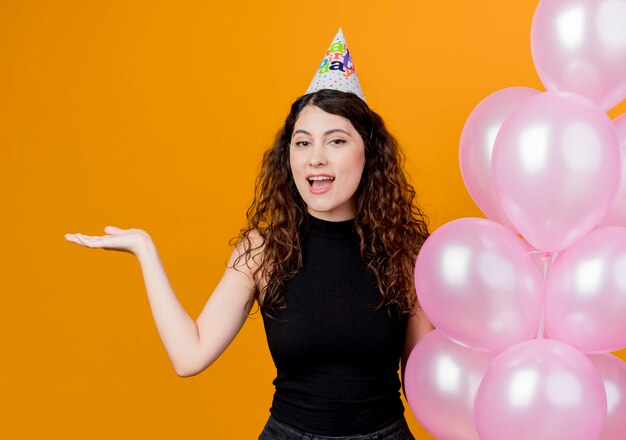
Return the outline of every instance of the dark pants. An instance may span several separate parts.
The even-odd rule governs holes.
[[[404,417],[382,429],[373,433],[339,437],[318,435],[302,431],[281,422],[270,416],[268,421],[259,437],[259,440],[357,440],[415,440],[414,436],[412,435]]]

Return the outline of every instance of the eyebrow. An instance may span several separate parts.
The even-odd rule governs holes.
[[[332,129],[325,132],[324,134],[325,136],[334,133],[338,132],[343,133],[351,137],[350,133],[342,129],[336,128],[337,129]],[[301,133],[307,135],[311,136],[311,133],[310,133],[305,130],[300,129],[293,132],[292,138],[297,134]]]

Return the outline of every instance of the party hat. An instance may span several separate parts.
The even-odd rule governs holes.
[[[341,28],[339,28],[311,82],[305,94],[314,92],[321,89],[336,89],[341,91],[354,93],[364,101],[365,100],[349,49]]]

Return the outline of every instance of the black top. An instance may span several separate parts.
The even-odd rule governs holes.
[[[331,222],[308,216],[309,224],[302,234],[303,270],[285,285],[286,310],[269,311],[274,320],[262,312],[269,348],[277,369],[277,376],[273,383],[276,389],[270,413],[277,419],[304,431],[327,436],[346,436],[377,431],[402,416],[404,409],[400,397],[399,362],[405,339],[407,320],[385,307],[372,311],[382,300],[373,274],[367,272],[359,254],[359,238],[354,229],[354,220]]]

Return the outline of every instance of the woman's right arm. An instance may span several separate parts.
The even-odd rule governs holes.
[[[253,303],[254,282],[252,276],[253,268],[241,261],[236,271],[233,267],[235,260],[242,250],[241,244],[237,246],[230,257],[227,269],[198,317],[195,321],[188,315],[178,300],[170,283],[155,245],[148,234],[138,229],[123,230],[118,228],[108,227],[104,230],[112,235],[93,237],[77,234],[65,235],[68,240],[88,247],[127,251],[136,255],[140,264],[149,302],[157,329],[174,369],[179,376],[186,377],[200,373],[215,361],[233,340],[243,325]]]

